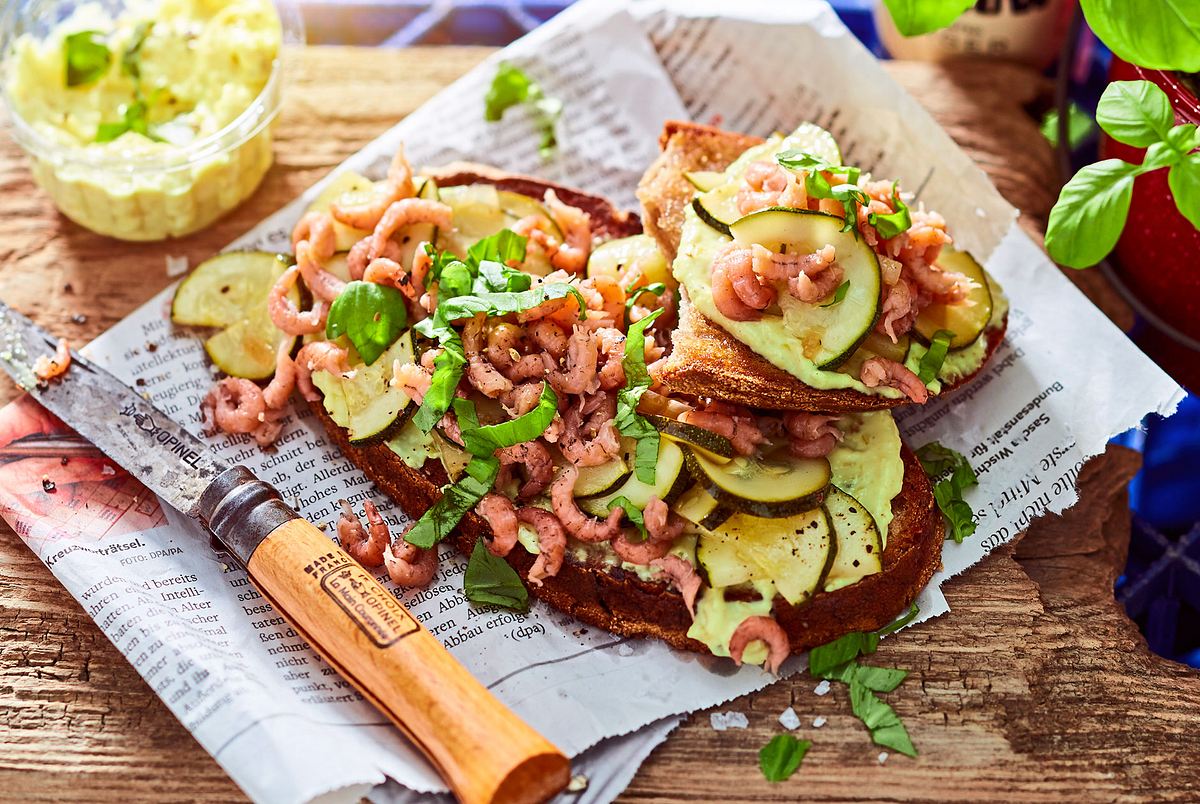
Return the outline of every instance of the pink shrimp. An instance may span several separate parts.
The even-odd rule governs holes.
[[[297,374],[297,368],[290,355],[291,340],[285,340],[277,350],[275,373],[271,381],[263,390],[263,397],[266,408],[272,410],[279,410],[286,406],[289,397],[296,384]]]
[[[450,228],[454,211],[447,205],[438,201],[416,198],[405,198],[391,203],[373,231],[368,252],[369,260],[382,256],[391,237],[401,228],[418,223],[431,224],[440,228]]]
[[[710,279],[714,303],[722,314],[736,321],[753,321],[761,318],[762,311],[777,300],[777,292],[769,284],[765,284],[754,272],[752,250],[743,244],[731,242],[718,251],[710,266]]]
[[[216,384],[209,392],[201,403],[201,412],[207,428],[214,425],[218,431],[230,434],[250,434],[261,425],[266,409],[262,389],[250,380],[231,377],[227,377]]]
[[[675,541],[682,532],[685,524],[682,518],[670,511],[666,503],[652,494],[642,512],[645,526],[650,539],[657,542],[663,542],[669,545]]]
[[[609,541],[621,532],[620,522],[623,516],[623,510],[615,507],[606,520],[597,519],[582,512],[576,504],[573,492],[578,476],[578,470],[574,465],[568,464],[560,469],[558,478],[551,485],[551,500],[554,512],[569,535],[584,542],[593,543]]]
[[[506,496],[496,493],[489,493],[484,496],[476,506],[476,513],[489,524],[493,535],[490,540],[485,541],[485,545],[492,554],[501,557],[508,555],[517,543],[518,529],[517,515],[512,502]]]
[[[935,264],[926,263],[921,259],[910,264],[908,274],[933,304],[958,305],[966,301],[970,292],[974,285],[964,274],[944,270]]]
[[[604,356],[604,363],[599,372],[600,388],[606,390],[612,390],[623,387],[627,383],[623,365],[626,337],[618,328],[606,327],[596,331],[599,344],[599,353]]]
[[[760,641],[768,648],[768,655],[763,667],[773,674],[777,674],[782,663],[789,655],[791,650],[790,641],[787,634],[774,618],[767,616],[750,616],[743,620],[734,631],[729,642],[729,655],[740,667],[745,648],[752,642]]]
[[[744,176],[744,184],[738,189],[737,202],[739,211],[743,216],[767,207],[780,206],[803,209],[807,207],[807,196],[803,186],[797,180],[795,174],[779,165],[764,161],[756,161],[747,166]]]
[[[33,372],[38,379],[44,382],[64,374],[69,368],[71,361],[70,344],[67,339],[61,339],[57,342],[55,352],[53,356],[40,355],[33,365]]]
[[[336,234],[333,227],[334,220],[329,213],[314,210],[307,213],[301,218],[294,228],[292,234],[293,251],[297,248],[300,242],[308,240],[313,250],[313,255],[317,261],[324,263],[331,259],[336,250]]]
[[[663,558],[671,548],[670,542],[647,539],[640,541],[632,541],[631,538],[636,532],[633,528],[622,529],[610,542],[612,549],[621,560],[628,563],[643,566],[648,565],[655,560]],[[618,508],[613,511],[622,510]]]
[[[649,565],[660,571],[681,594],[689,613],[694,619],[695,613],[695,599],[702,585],[702,581],[692,564],[677,555],[668,555],[652,560]]]
[[[540,319],[533,323],[527,330],[528,335],[538,347],[550,354],[556,360],[561,359],[566,353],[570,336],[558,324],[546,319]]]
[[[894,343],[912,328],[920,311],[920,295],[914,283],[906,276],[901,275],[896,282],[885,290],[880,317],[874,330],[889,337]]]
[[[898,362],[882,357],[871,357],[863,363],[860,372],[860,380],[868,387],[872,388],[882,386],[898,389],[916,403],[923,404],[928,400],[929,391],[916,374]]]
[[[497,451],[496,456],[500,461],[502,466],[517,466],[527,479],[518,491],[518,500],[531,499],[544,491],[552,482],[554,470],[554,462],[546,446],[539,441],[534,440],[507,447]]]
[[[350,371],[348,364],[348,354],[346,350],[329,341],[315,341],[302,347],[295,359],[295,365],[297,370],[296,383],[304,399],[311,402],[321,400],[321,393],[312,385],[311,376],[316,370],[345,375]]]
[[[800,257],[801,261],[809,260],[787,283],[789,294],[800,301],[812,304],[825,300],[840,286],[844,277],[844,270],[833,261],[834,248],[828,245],[813,254]]]
[[[327,306],[320,301],[316,302],[312,310],[305,312],[299,311],[288,296],[300,275],[300,268],[294,265],[286,270],[272,287],[268,295],[268,312],[274,325],[288,335],[301,336],[324,330],[326,324]]]
[[[729,439],[737,453],[744,455],[753,454],[765,439],[753,415],[743,408],[725,403],[711,402],[702,410],[691,410],[679,417],[680,421],[712,431]]]
[[[793,455],[804,458],[817,458],[826,456],[834,449],[843,436],[842,432],[833,423],[839,420],[837,416],[798,412],[789,412],[784,415],[783,424],[789,436],[789,449]]]
[[[516,418],[534,409],[540,400],[543,384],[539,380],[515,385],[513,390],[502,396],[500,400],[511,417]]]
[[[590,217],[586,212],[561,201],[553,189],[548,189],[544,196],[544,202],[554,222],[563,233],[563,241],[547,249],[551,264],[554,268],[574,274],[584,273],[590,253],[592,237]]]
[[[484,328],[486,324],[486,315],[481,313],[470,320],[466,325],[462,334],[464,353],[468,361],[466,376],[471,385],[488,397],[496,398],[513,390],[513,383],[488,361],[483,353]]]
[[[306,284],[316,299],[330,304],[344,290],[346,283],[336,276],[323,268],[321,262],[317,260],[315,253],[309,241],[301,241],[297,244],[296,251],[297,265]]]
[[[343,549],[353,558],[367,568],[374,568],[384,564],[384,553],[389,543],[389,529],[373,502],[369,499],[364,501],[364,508],[369,524],[365,529],[348,501],[340,500],[343,511],[337,525],[337,533]]]
[[[555,515],[541,508],[531,507],[523,507],[516,514],[520,521],[534,528],[537,533],[539,553],[527,576],[530,583],[540,587],[545,578],[556,576],[561,568],[564,559],[567,542],[567,536],[563,525]]]
[[[347,255],[347,266],[351,280],[360,280],[364,278],[365,270],[371,261],[370,252],[372,241],[369,236],[360,240],[352,246]],[[375,258],[385,258],[397,263],[402,261],[404,252],[402,246],[394,241],[389,239],[385,245],[384,251]]]
[[[436,573],[438,564],[438,554],[436,546],[426,549],[411,544],[404,540],[404,536],[411,530],[415,523],[410,523],[401,535],[396,538],[384,555],[384,561],[389,577],[396,585],[404,587],[416,587],[428,585]]]
[[[559,369],[548,355],[545,358],[548,379],[556,391],[562,394],[577,394],[594,392],[599,386],[597,371],[598,354],[595,334],[581,327],[576,327],[568,343],[565,369]]]
[[[563,415],[563,424],[557,442],[564,457],[576,466],[592,466],[605,463],[621,453],[620,437],[615,425],[616,397],[613,393],[601,391],[580,399],[579,404],[570,406]]]
[[[259,425],[251,434],[258,446],[265,449],[273,445],[281,433],[286,420],[286,413],[281,409],[267,408],[262,417]]]
[[[413,363],[402,363],[398,360],[393,363],[393,377],[391,383],[393,387],[398,387],[416,404],[420,405],[431,384],[432,375],[429,369]]]
[[[639,413],[659,415],[674,419],[678,419],[695,408],[680,400],[672,398],[651,390],[646,390],[642,395],[639,401],[638,408]]]
[[[390,164],[383,191],[372,200],[364,204],[351,206],[344,206],[336,202],[331,205],[330,212],[335,219],[350,227],[366,231],[374,230],[390,205],[396,201],[416,195],[412,177],[412,169],[405,156],[403,145],[400,145]]]

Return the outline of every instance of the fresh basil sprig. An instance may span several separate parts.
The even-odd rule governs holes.
[[[520,68],[509,62],[501,62],[485,97],[484,119],[489,122],[499,121],[508,109],[521,104],[529,104],[540,135],[539,152],[543,158],[549,158],[557,145],[557,125],[562,115],[563,105],[560,100],[546,96],[541,86]]]
[[[625,518],[635,525],[640,535],[639,541],[646,541],[649,537],[645,524],[642,510],[624,495],[620,495],[609,501],[608,508],[609,512],[618,507],[622,508]]]
[[[459,420],[464,445],[474,456],[489,457],[497,450],[533,440],[539,437],[551,423],[557,411],[558,399],[548,382],[544,382],[538,403],[533,409],[514,419],[491,425],[480,426],[477,422],[474,404],[468,399],[454,398],[453,405]]]
[[[87,30],[65,36],[64,45],[65,79],[67,87],[75,87],[90,84],[100,79],[108,69],[112,61],[112,55],[105,41],[103,34],[94,30]]]
[[[407,327],[408,319],[404,297],[397,289],[383,285],[361,281],[353,281],[348,284],[331,305],[327,320],[326,335],[330,340],[344,335],[349,339],[367,365],[372,365],[396,340]]]
[[[500,462],[494,458],[472,457],[459,481],[445,488],[442,497],[421,517],[404,537],[408,543],[424,548],[430,548],[448,536],[463,518],[493,487],[500,468]]]
[[[623,367],[626,379],[626,386],[618,391],[615,421],[618,429],[622,434],[637,439],[635,454],[635,475],[642,483],[653,483],[655,478],[659,443],[659,431],[636,411],[641,395],[649,388],[650,379],[645,362],[645,329],[663,312],[661,308],[628,327],[623,360]]]
[[[851,284],[851,280],[844,280],[835,291],[832,298],[829,302],[820,305],[820,307],[825,308],[834,306],[842,302],[847,294]]]
[[[759,767],[766,780],[772,782],[786,781],[799,767],[811,744],[810,740],[801,740],[789,734],[778,734],[759,750]]]
[[[945,516],[950,526],[948,537],[959,543],[974,533],[976,525],[971,507],[963,498],[963,491],[978,484],[977,477],[971,465],[963,455],[936,442],[932,442],[915,451],[928,476],[932,478],[943,477],[934,484],[934,495],[939,508]]]
[[[948,353],[950,344],[954,337],[954,333],[948,330],[937,330],[930,340],[930,344],[926,352],[921,358],[917,374],[920,381],[926,385],[936,380]]]
[[[1200,136],[1194,124],[1175,125],[1169,99],[1159,87],[1147,81],[1124,81],[1108,84],[1097,107],[1097,122],[1112,138],[1130,145],[1147,149],[1142,163],[1136,165],[1117,159],[1107,159],[1084,167],[1064,186],[1050,214],[1045,241],[1050,256],[1061,264],[1082,269],[1096,264],[1114,248],[1126,221],[1132,196],[1134,181],[1138,176],[1163,168],[1169,168],[1168,181],[1178,209],[1196,228],[1200,227],[1200,155],[1189,153],[1200,146]]]
[[[471,602],[483,605],[495,605],[524,612],[528,607],[528,592],[517,573],[507,561],[492,554],[484,545],[482,540],[478,540],[473,549],[464,574],[464,593]]]

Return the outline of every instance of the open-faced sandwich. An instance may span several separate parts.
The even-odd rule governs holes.
[[[198,268],[175,295],[175,321],[226,328],[208,340],[209,354],[230,375],[211,390],[202,407],[211,427],[271,444],[295,386],[348,457],[417,521],[393,535],[372,502],[365,502],[366,528],[347,505],[337,529],[344,548],[368,567],[383,567],[401,586],[426,584],[436,571],[438,541],[448,539],[469,558],[465,592],[476,602],[511,604],[529,592],[565,612],[622,635],[659,637],[672,645],[777,668],[785,657],[852,631],[877,630],[911,603],[939,564],[944,529],[927,477],[886,411],[819,412],[772,398],[746,405],[745,373],[778,370],[726,336],[737,357],[697,343],[695,324],[678,329],[680,275],[689,294],[702,286],[680,262],[730,241],[688,211],[674,276],[664,253],[675,251],[661,219],[655,229],[666,248],[641,231],[639,219],[593,196],[472,164],[413,174],[400,152],[384,182],[343,173],[295,226],[295,259],[259,254],[225,254]],[[846,352],[874,327],[877,301],[862,296],[864,286],[880,293],[879,263],[832,216],[803,214],[814,222],[803,238],[770,234],[761,239],[822,245],[834,241],[852,286],[838,302],[861,330],[845,339]],[[717,382],[676,383],[686,369]],[[662,369],[673,366],[672,383],[662,383]],[[881,389],[854,390],[871,401]],[[690,352],[679,358],[681,333]]]
[[[1004,337],[1008,304],[999,286],[968,253],[954,250],[945,219],[935,212],[913,205],[895,182],[873,179],[844,164],[837,144],[827,132],[810,124],[764,140],[691,123],[667,123],[660,140],[663,153],[645,175],[638,192],[645,210],[645,225],[669,259],[685,293],[672,355],[657,374],[663,383],[679,391],[702,394],[727,387],[727,400],[760,407],[840,411],[876,409],[925,400],[963,383],[977,373]]]

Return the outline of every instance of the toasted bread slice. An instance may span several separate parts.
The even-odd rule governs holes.
[[[776,597],[773,614],[789,634],[793,652],[800,652],[854,630],[875,630],[891,620],[915,599],[939,565],[944,529],[929,482],[913,452],[903,449],[905,475],[902,493],[893,500],[893,517],[883,558],[883,570],[852,585],[816,596],[810,604],[797,608]],[[518,547],[506,558],[528,584],[531,594],[585,622],[624,636],[658,638],[679,649],[708,653],[705,645],[686,636],[692,620],[681,595],[666,582],[644,580],[618,567],[577,561],[568,551],[559,574],[534,587],[526,579],[536,557]],[[365,444],[352,444],[346,430],[335,424],[320,401],[309,403],[312,411],[344,454],[413,518],[419,517],[441,497],[443,487],[450,482],[440,461],[431,458],[419,469],[411,468],[381,440]],[[514,177],[477,165],[456,165],[433,174],[443,186],[488,181],[501,188],[539,197],[552,185],[525,177]],[[603,199],[554,186],[561,199],[588,211],[595,231],[613,238],[638,232],[637,217],[617,211]],[[472,511],[465,516],[450,540],[463,555],[469,555],[479,538],[491,538],[489,523]]]
[[[659,367],[657,378],[673,391],[766,409],[841,412],[881,410],[911,403],[906,397],[894,398],[847,389],[823,390],[811,387],[765,359],[694,308],[681,301],[680,320],[673,337],[674,350]],[[685,211],[696,191],[683,175],[686,171],[723,170],[746,149],[764,141],[759,138],[722,131],[711,126],[668,120],[660,137],[661,155],[644,174],[637,193],[644,210],[643,222],[647,233],[653,235],[670,262],[676,257]],[[981,370],[1005,336],[1007,316],[999,326],[985,331],[987,347]],[[980,369],[942,387],[942,395],[970,381]]]

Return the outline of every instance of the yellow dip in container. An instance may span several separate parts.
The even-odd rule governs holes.
[[[33,0],[9,5],[0,21],[3,52],[2,91],[11,113],[14,136],[30,156],[35,177],[65,215],[93,231],[130,241],[151,241],[182,236],[204,228],[245,200],[257,187],[273,160],[271,127],[280,105],[282,43],[303,41],[303,24],[294,8],[267,0]]]

